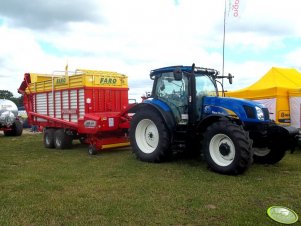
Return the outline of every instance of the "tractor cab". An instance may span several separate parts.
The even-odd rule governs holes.
[[[216,78],[218,78],[218,71],[212,69],[189,66],[174,66],[172,67],[167,67],[154,70],[151,72],[150,77],[154,80],[154,84],[151,97],[155,98],[162,101],[168,105],[172,111],[178,125],[179,124],[186,124],[190,121],[192,123],[201,120],[203,97],[208,96],[218,96],[218,92]]]

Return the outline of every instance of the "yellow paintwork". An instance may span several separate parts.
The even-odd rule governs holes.
[[[123,147],[130,146],[130,142],[126,142],[124,143],[120,143],[112,144],[102,145],[102,149],[115,148],[119,147]]]
[[[62,75],[56,75],[44,74],[30,73],[31,82],[26,90],[27,93],[32,92],[32,93],[45,92],[55,90],[74,88],[87,87],[93,87],[116,88],[128,88],[128,79],[125,75],[115,72],[92,70],[81,69],[75,71],[72,75],[68,76]]]
[[[265,75],[256,82],[248,87],[238,90],[226,92],[225,95],[227,97],[232,97],[243,98],[252,100],[256,100],[276,98],[276,122],[280,122],[282,119],[289,118],[290,113],[289,98],[290,95],[297,96],[301,96],[301,73],[295,69],[289,68],[280,68],[272,67]]]

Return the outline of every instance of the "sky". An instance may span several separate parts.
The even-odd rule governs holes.
[[[17,90],[22,82],[24,73],[46,73],[51,74],[55,71],[64,71],[66,63],[71,71],[79,68],[120,72],[128,76],[130,98],[137,98],[152,90],[152,81],[149,77],[150,70],[158,68],[175,65],[190,65],[194,63],[200,67],[213,68],[225,74],[231,73],[234,77],[232,86],[224,81],[226,90],[234,90],[247,87],[257,81],[272,67],[294,68],[301,71],[301,14],[298,0],[158,0],[53,0],[49,1],[39,0],[1,0],[0,13],[0,90],[8,90],[18,97]],[[223,45],[224,47],[224,71],[223,68]],[[226,22],[224,37],[224,18]]]

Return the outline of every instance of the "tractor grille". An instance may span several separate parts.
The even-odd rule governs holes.
[[[245,111],[246,111],[246,114],[248,118],[256,119],[256,113],[255,108],[245,105],[243,106]],[[264,114],[264,118],[265,120],[269,120],[269,112],[267,108],[262,108],[262,110]]]
[[[267,108],[262,108],[262,110],[264,114],[264,118],[265,120],[269,120],[269,112]]]
[[[255,109],[252,107],[246,105],[242,106],[244,107],[244,109],[246,112],[248,118],[252,118],[255,119],[256,117]]]

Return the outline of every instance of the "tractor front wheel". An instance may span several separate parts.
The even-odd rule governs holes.
[[[161,115],[154,110],[150,110],[146,111],[140,111],[136,112],[131,122],[130,133],[130,139],[133,151],[136,155],[138,159],[148,162],[161,162],[166,160],[171,156],[170,144],[171,138],[167,127],[165,123],[162,119]]]
[[[205,159],[209,167],[214,171],[224,174],[239,174],[244,172],[251,165],[253,156],[251,146],[252,146],[252,142],[249,137],[247,132],[240,126],[229,121],[225,120],[223,121],[219,121],[214,123],[208,127],[204,134],[203,147],[203,151]]]
[[[278,147],[274,146],[276,147],[266,148],[254,148],[254,161],[255,163],[264,164],[274,164],[282,160],[285,155],[286,151],[286,148],[282,148],[281,146]]]

